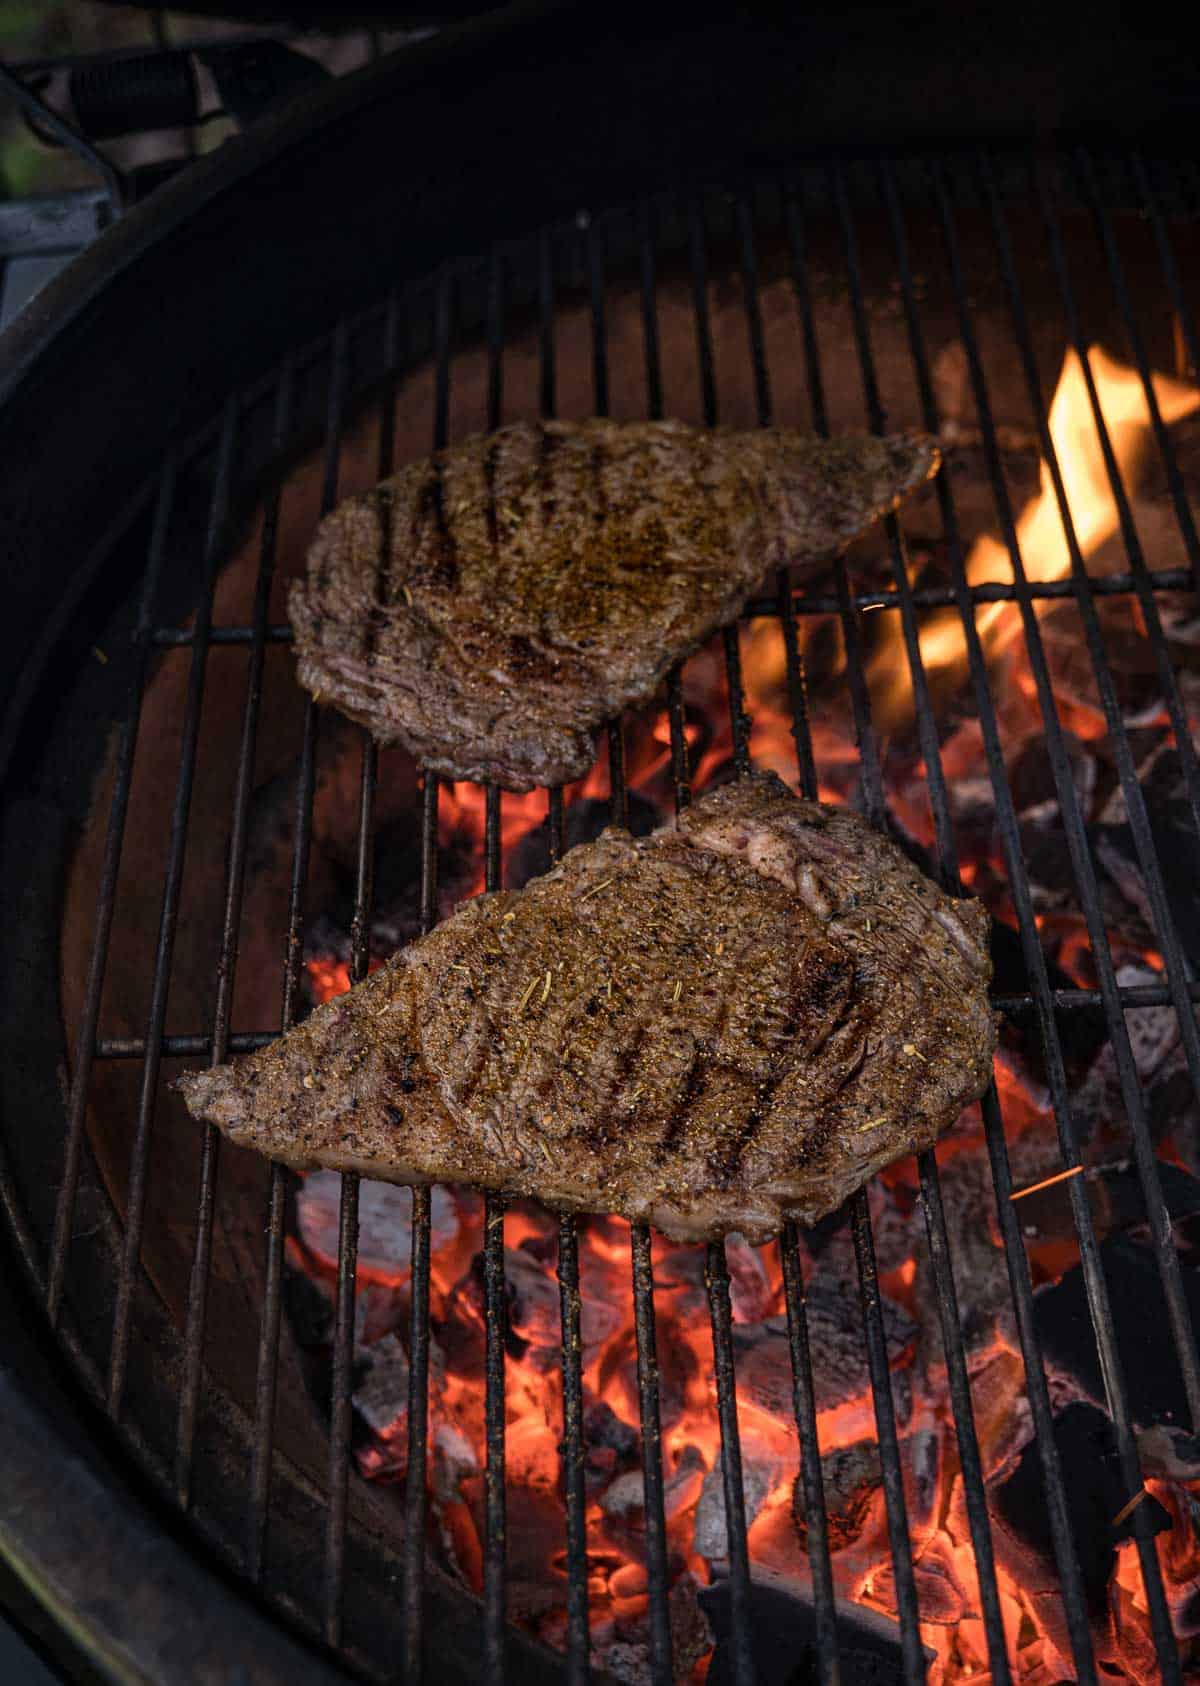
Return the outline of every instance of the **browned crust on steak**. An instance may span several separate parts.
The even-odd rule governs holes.
[[[987,915],[977,901],[952,901],[856,814],[799,801],[769,774],[706,795],[673,828],[639,841],[614,828],[520,892],[483,895],[269,1048],[225,1066],[180,1080],[190,1109],[243,1144],[300,1167],[323,1165],[399,1181],[458,1181],[536,1198],[558,1208],[617,1212],[685,1240],[733,1231],[764,1240],[790,1216],[812,1223],[894,1157],[928,1147],[987,1084],[996,1031],[988,1005]]]
[[[301,683],[388,742],[400,742],[437,773],[523,790],[581,777],[591,764],[595,729],[628,706],[650,696],[673,664],[734,617],[765,572],[786,563],[811,572],[889,510],[938,465],[936,445],[922,434],[826,440],[782,430],[697,430],[676,422],[625,424],[596,421],[520,423],[445,450],[341,505],[321,523],[311,547],[306,580],[294,583],[289,600]]]

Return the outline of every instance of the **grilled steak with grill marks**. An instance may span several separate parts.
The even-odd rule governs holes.
[[[952,901],[856,814],[798,800],[770,774],[707,794],[672,827],[640,840],[613,828],[521,891],[482,895],[264,1051],[180,1080],[189,1108],[239,1142],[301,1167],[323,1165],[396,1181],[463,1181],[573,1209],[617,1212],[685,1240],[738,1230],[754,1241],[773,1235],[788,1215],[812,1223],[896,1156],[927,1147],[986,1086],[995,1036],[988,1000],[987,915],[977,901]]]
[[[819,567],[932,473],[939,457],[932,441],[921,435],[826,440],[787,431],[697,430],[677,422],[624,424],[520,423],[438,453],[342,505],[323,521],[310,548],[307,579],[293,585],[289,603],[302,683],[387,742],[401,742],[435,772],[523,789],[580,778],[593,760],[593,733],[602,722],[652,694],[673,664],[736,614],[765,571],[784,564]]]

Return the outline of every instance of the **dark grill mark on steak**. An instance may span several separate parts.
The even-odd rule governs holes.
[[[445,508],[444,463],[440,454],[430,459],[428,475],[417,502],[415,517],[414,545],[423,531],[429,532],[431,556],[428,565],[422,568],[422,582],[448,590],[453,588],[457,579],[456,542]]]

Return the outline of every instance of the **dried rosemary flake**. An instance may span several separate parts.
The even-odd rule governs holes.
[[[913,1043],[905,1043],[902,1050],[906,1056],[919,1058],[923,1063],[928,1063],[927,1059]]]
[[[586,901],[596,894],[610,885],[615,881],[614,877],[610,877],[593,886],[580,897],[580,903]]]
[[[856,1133],[862,1133],[882,1127],[888,1123],[887,1117],[880,1117],[868,1121],[858,1127]]]
[[[501,923],[503,925],[508,923],[516,918],[516,912],[512,911],[503,916]]]
[[[548,969],[545,976],[542,992],[541,1001],[544,1005],[551,991],[553,975],[552,971]]]
[[[672,996],[672,1000],[676,1002],[680,999],[683,985],[681,980],[676,980]]]
[[[539,975],[532,980],[526,988],[518,1005],[517,1011],[520,1012],[526,1007],[538,984],[541,980]]]
[[[402,587],[402,594],[407,604],[411,609],[413,606],[413,596],[410,588],[406,583]]]

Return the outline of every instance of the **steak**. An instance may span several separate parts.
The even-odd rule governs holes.
[[[698,430],[674,421],[627,425],[595,420],[514,425],[435,454],[339,507],[322,522],[310,547],[306,580],[294,583],[289,600],[301,683],[388,742],[400,742],[435,772],[521,790],[580,778],[592,764],[597,726],[653,693],[674,663],[735,616],[765,571],[790,563],[811,572],[862,532],[936,469],[937,447],[923,435],[825,440],[793,432]]]
[[[796,799],[774,775],[762,774],[704,796],[671,827],[642,840],[611,828],[521,891],[484,894],[265,1050],[179,1080],[189,1108],[238,1142],[298,1167],[327,1166],[392,1181],[457,1181],[538,1199],[552,1207],[621,1213],[684,1240],[737,1230],[754,1242],[772,1236],[789,1216],[811,1224],[892,1159],[929,1146],[987,1084],[996,1032],[988,1003],[988,917],[978,901],[953,901],[855,813]]]

